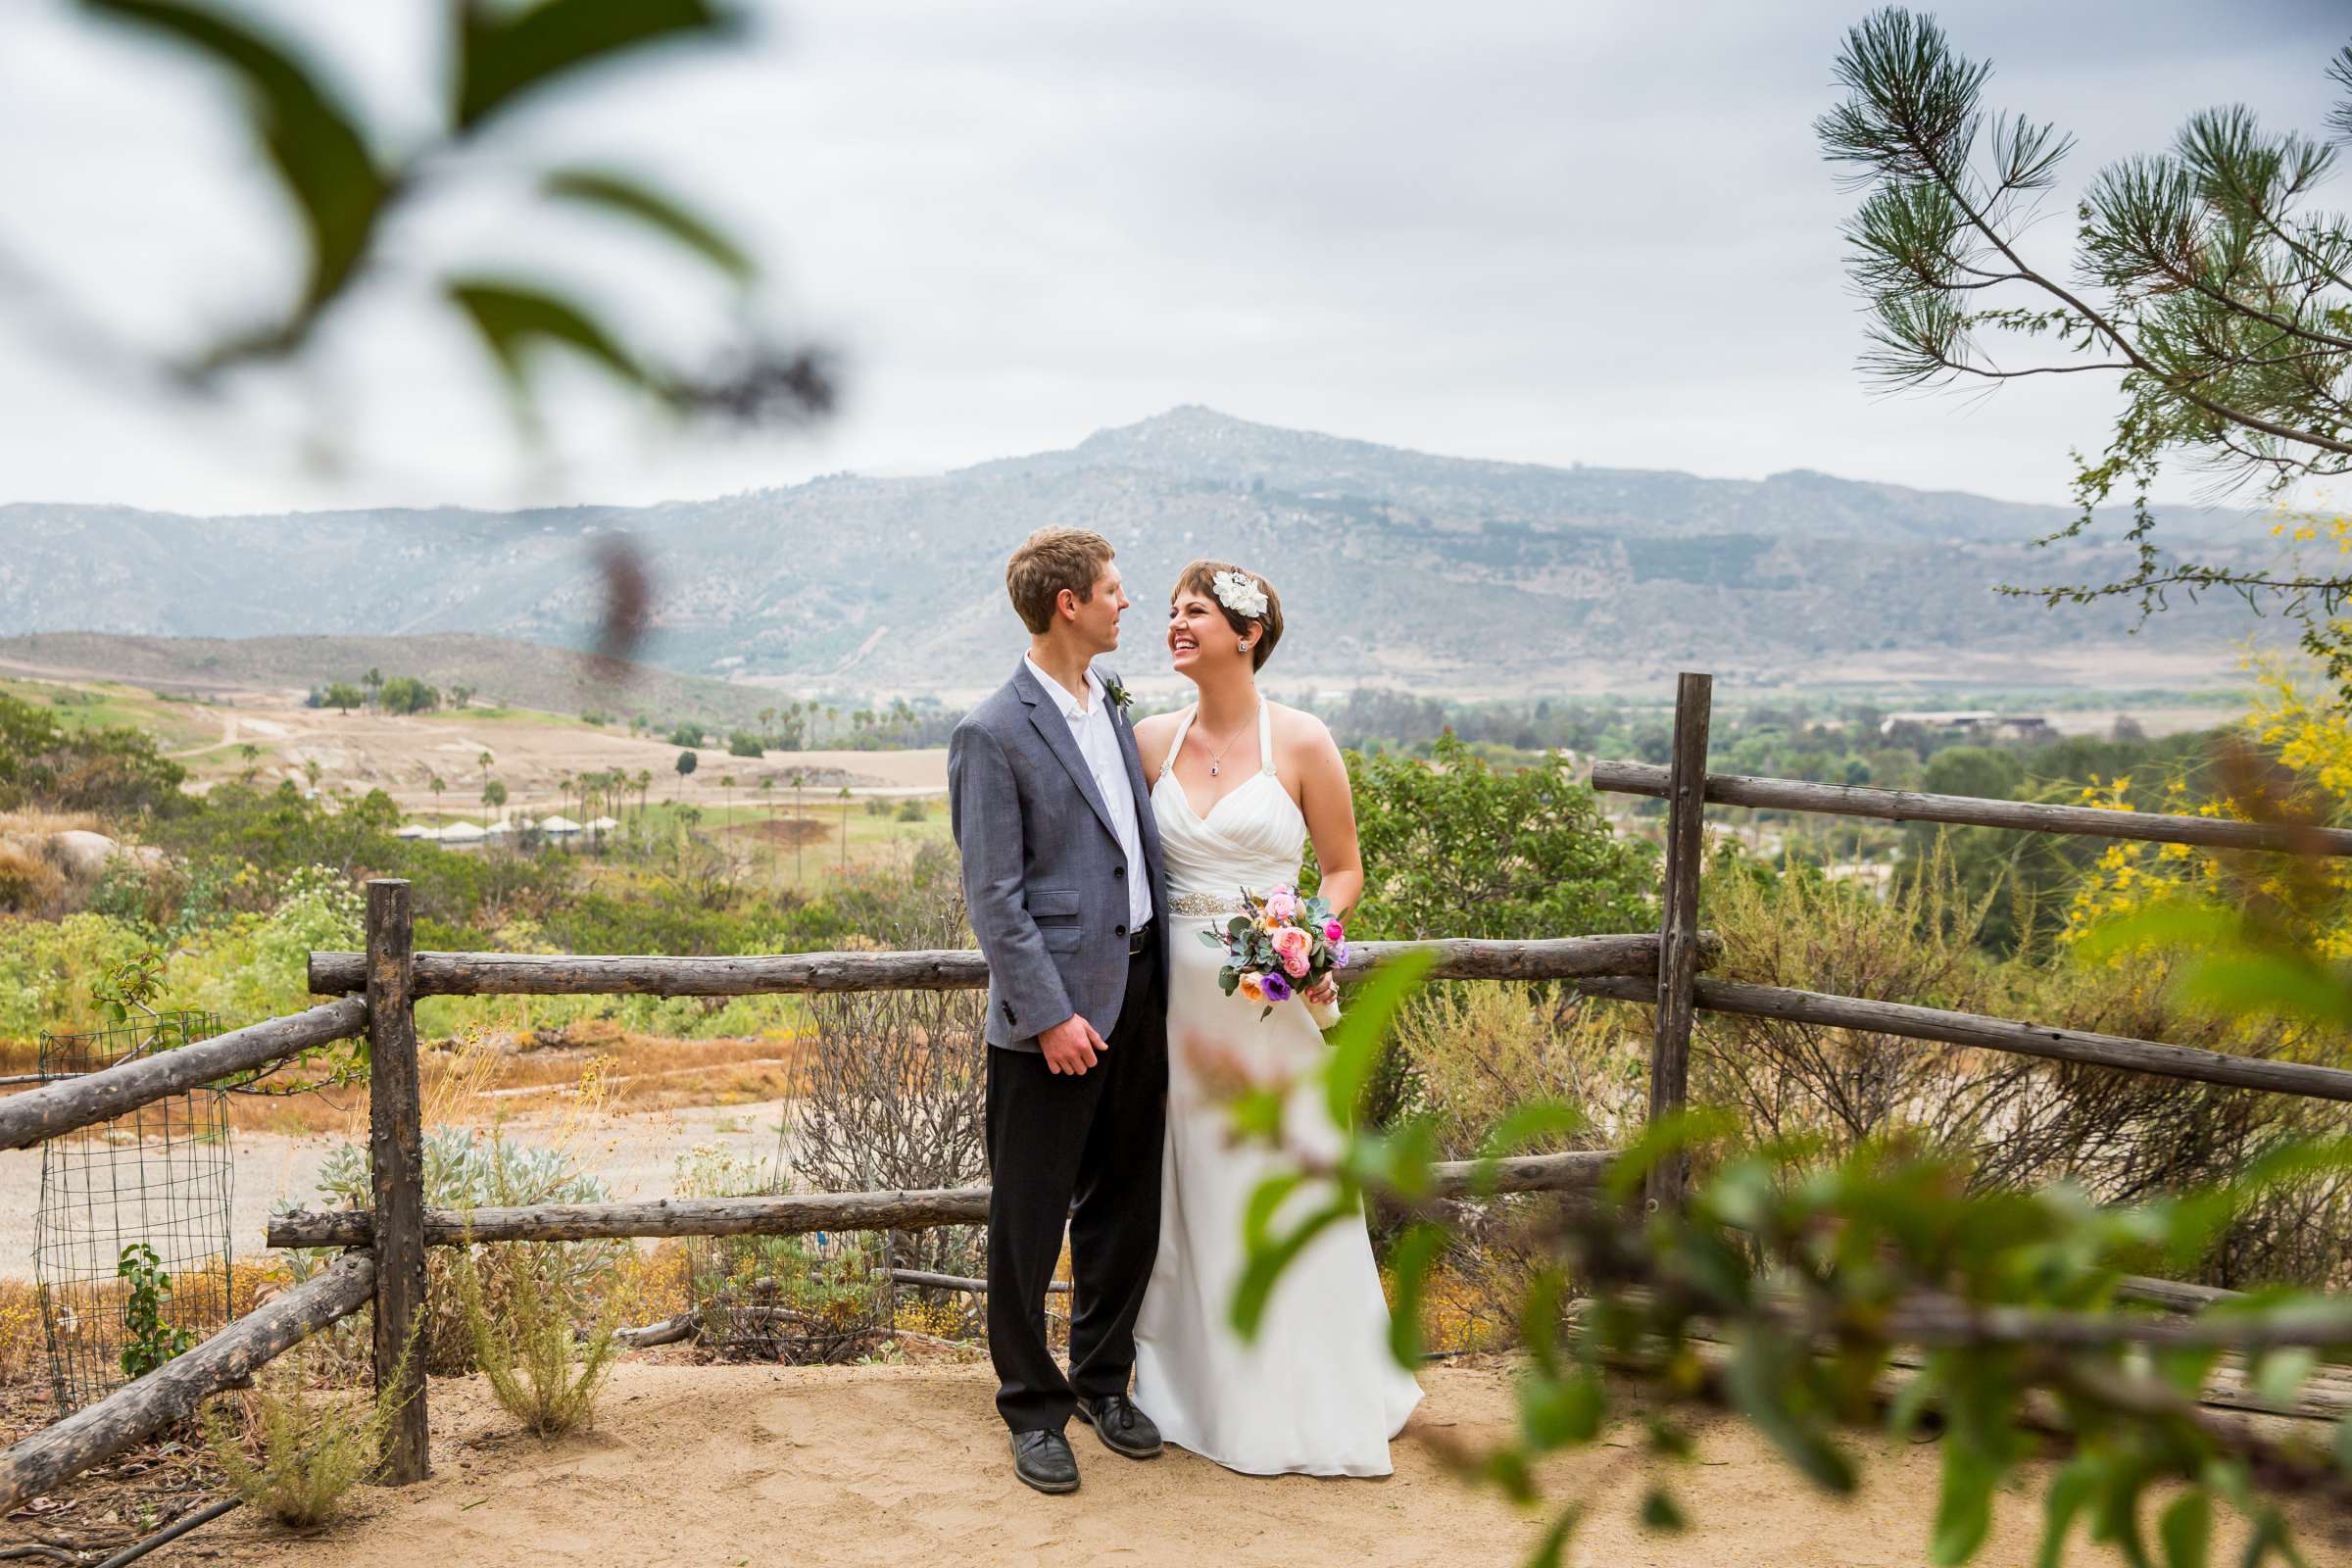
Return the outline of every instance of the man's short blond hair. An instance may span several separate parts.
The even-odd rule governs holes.
[[[1090,602],[1097,582],[1115,554],[1107,539],[1091,530],[1049,525],[1035,530],[1010,557],[1006,569],[1006,589],[1017,613],[1031,634],[1043,635],[1052,625],[1060,592],[1067,588],[1081,604]]]

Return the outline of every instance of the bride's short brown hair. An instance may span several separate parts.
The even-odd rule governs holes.
[[[1251,624],[1262,626],[1262,632],[1252,649],[1253,670],[1261,669],[1271,655],[1284,627],[1280,596],[1272,584],[1260,575],[1221,561],[1197,560],[1182,569],[1170,598],[1189,592],[1200,594],[1217,607],[1238,637],[1247,637]],[[1266,598],[1265,612],[1255,617],[1244,616],[1225,605],[1215,594],[1214,578],[1222,572],[1235,572],[1255,582]]]

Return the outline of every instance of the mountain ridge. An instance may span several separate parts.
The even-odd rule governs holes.
[[[2122,604],[2051,612],[1995,594],[1999,583],[2091,579],[2129,570],[2129,553],[2110,538],[2030,545],[2072,519],[2067,510],[1788,469],[1760,480],[1447,457],[1252,422],[1191,404],[1058,449],[925,476],[825,475],[791,486],[632,508],[587,504],[506,512],[409,507],[203,517],[113,506],[0,504],[0,628],[168,636],[477,633],[577,649],[592,641],[603,596],[591,550],[596,535],[626,531],[641,549],[658,590],[643,660],[681,671],[912,692],[994,685],[1021,635],[1003,600],[1003,560],[1029,528],[1053,520],[1094,525],[1112,539],[1143,610],[1186,560],[1207,555],[1240,562],[1277,581],[1291,618],[1281,673],[1327,683],[1381,680],[1509,690],[1589,676],[1596,662],[1640,680],[1690,662],[1763,676],[1891,654],[2045,653],[2127,646],[2133,612]],[[2253,624],[2243,612],[2211,603],[2166,612],[2167,647],[2217,647]],[[2258,549],[2244,528],[2203,555],[2244,562]]]

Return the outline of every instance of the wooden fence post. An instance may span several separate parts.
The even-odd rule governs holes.
[[[1711,674],[1685,671],[1679,677],[1668,789],[1669,813],[1665,847],[1661,926],[1648,1111],[1653,1121],[1683,1107],[1687,1099],[1689,1053],[1699,944],[1698,886],[1704,852],[1703,821],[1711,700]],[[1678,1153],[1660,1161],[1646,1176],[1645,1198],[1652,1208],[1680,1204],[1687,1181],[1687,1160]]]
[[[423,1349],[415,1331],[424,1305],[425,1280],[419,1080],[414,1011],[412,885],[402,879],[372,879],[367,884],[366,975],[369,1050],[371,1187],[375,1219],[372,1241],[374,1264],[373,1358],[377,1390],[399,1372],[402,1403],[384,1438],[376,1480],[390,1486],[422,1481],[429,1470]]]

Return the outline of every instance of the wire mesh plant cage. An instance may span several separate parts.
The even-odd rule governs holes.
[[[94,1401],[169,1355],[216,1332],[230,1320],[231,1167],[225,1093],[208,1088],[153,1102],[125,1114],[44,1141],[35,1228],[35,1271],[53,1394],[61,1414]],[[38,1069],[43,1082],[80,1076],[218,1034],[218,1019],[203,1011],[143,1014],[125,1025],[90,1032],[41,1035]]]
[[[688,1247],[689,1287],[693,1303],[701,1314],[700,1343],[722,1357],[778,1361],[787,1364],[841,1364],[873,1353],[889,1337],[893,1314],[889,1236],[859,1232],[817,1232],[799,1235],[761,1235],[699,1239]]]

